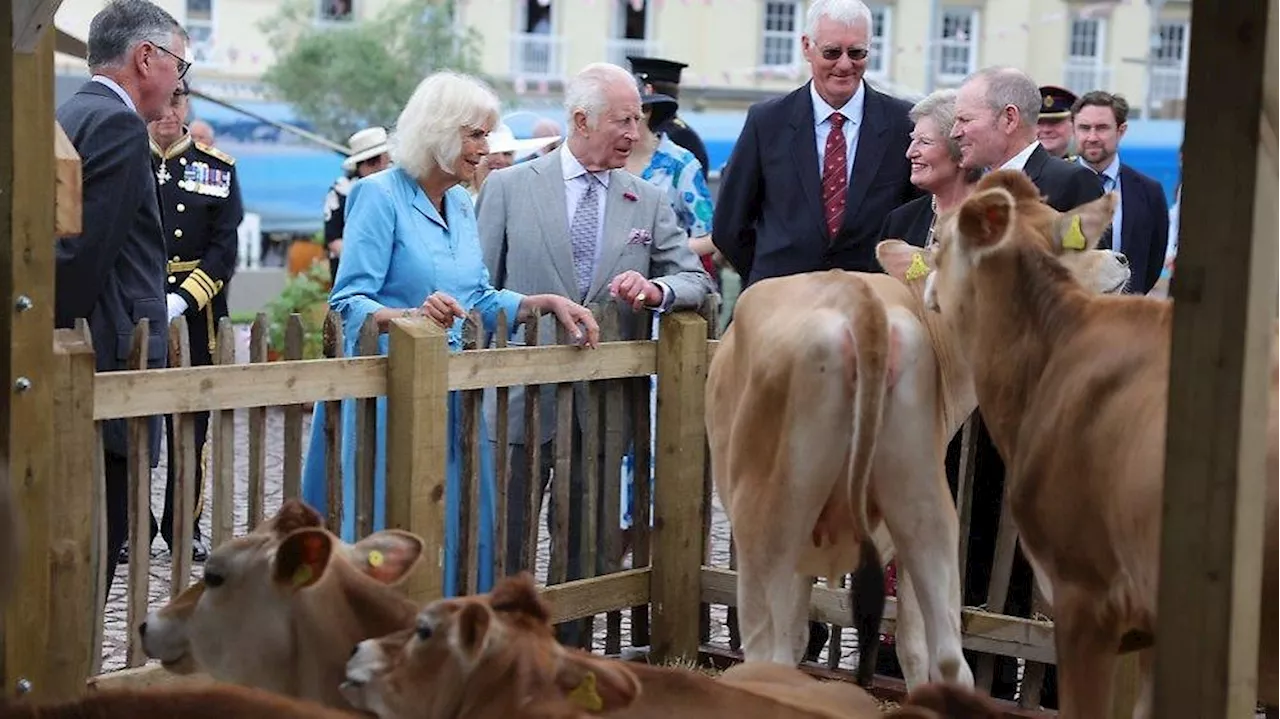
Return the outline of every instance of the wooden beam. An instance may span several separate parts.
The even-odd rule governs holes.
[[[1195,34],[1191,44],[1185,144],[1185,178],[1177,269],[1171,288],[1174,304],[1164,488],[1156,654],[1154,717],[1253,717],[1256,691],[1264,513],[1275,511],[1275,467],[1267,467],[1269,382],[1277,284],[1276,155],[1260,141],[1263,88],[1276,86],[1275,50],[1265,64],[1266,46],[1275,44],[1276,1],[1246,0],[1231,3],[1192,0]],[[1274,108],[1270,109],[1269,133],[1274,136]]]
[[[45,30],[53,27],[54,15],[61,4],[62,0],[13,0],[12,9],[12,22],[13,32],[11,45],[13,52],[29,54],[35,51],[37,43]]]
[[[79,234],[82,230],[83,203],[82,198],[82,171],[80,158],[74,146],[61,127],[55,122],[56,195],[55,204],[55,232],[58,236]]]
[[[971,608],[963,608],[961,613],[962,645],[971,650],[1017,657],[1044,663],[1055,663],[1053,624],[1045,621],[995,614]],[[819,584],[812,588],[809,619],[847,628],[851,624],[852,608],[847,589],[832,588]],[[704,566],[701,571],[702,592],[701,597],[702,602],[737,607],[736,571]],[[881,631],[892,634],[896,627],[896,598],[887,597]]]
[[[652,648],[655,656],[663,660],[681,658],[692,661],[697,659],[699,611],[704,534],[702,530],[706,444],[704,417],[704,395],[708,365],[706,320],[691,312],[680,312],[663,315],[659,329],[657,369],[657,431],[655,476],[662,478],[655,483],[654,518],[652,537]]]
[[[0,222],[0,384],[6,396],[0,403],[0,458],[15,493],[16,507],[25,519],[26,537],[15,595],[5,609],[4,687],[12,687],[20,677],[30,681],[35,699],[56,699],[58,688],[48,681],[56,670],[47,661],[51,588],[50,583],[51,515],[57,505],[50,484],[54,465],[53,418],[54,359],[53,350],[55,173],[54,150],[53,33],[42,33],[33,52],[12,54],[12,64],[0,92],[5,97],[0,124],[8,150],[0,151],[0,193],[13,200]],[[30,2],[13,5],[15,10],[32,10]]]
[[[572,581],[538,588],[542,597],[552,607],[552,623],[558,623],[594,616],[608,612],[647,604],[650,599],[651,568],[643,567],[585,579]]]

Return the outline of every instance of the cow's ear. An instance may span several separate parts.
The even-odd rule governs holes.
[[[1011,232],[1014,223],[1015,201],[1012,195],[1002,187],[995,187],[990,189],[976,193],[964,202],[958,212],[957,227],[960,244],[965,251],[980,251],[990,249],[1001,243]]]
[[[1116,205],[1116,193],[1112,192],[1066,213],[1060,213],[1054,224],[1054,242],[1058,253],[1069,250],[1082,251],[1094,249],[1103,237],[1106,229],[1112,222]]]
[[[468,668],[472,668],[481,658],[490,644],[495,626],[492,614],[488,608],[477,602],[468,602],[453,616],[449,632],[449,644],[457,656]]]
[[[912,245],[898,239],[888,239],[877,244],[876,251],[877,259],[884,270],[890,275],[905,283],[909,283],[922,280],[935,268],[933,248],[923,248]]]
[[[333,548],[333,538],[323,529],[307,528],[298,530],[288,535],[276,550],[274,578],[278,582],[294,590],[298,590],[312,585],[320,579],[327,567]]]
[[[353,545],[349,551],[349,557],[360,571],[384,584],[395,585],[405,578],[421,557],[423,546],[422,540],[413,534],[398,530],[383,530],[370,535]]]
[[[612,712],[629,706],[639,694],[641,689],[638,679],[622,662],[595,657],[589,653],[573,649],[564,649],[554,683],[567,699],[586,712],[593,713]]]

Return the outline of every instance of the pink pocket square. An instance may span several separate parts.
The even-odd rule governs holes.
[[[634,228],[630,231],[626,244],[631,245],[635,244],[644,245],[649,245],[652,241],[652,237],[649,230],[640,228]]]

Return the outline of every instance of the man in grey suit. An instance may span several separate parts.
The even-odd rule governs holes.
[[[166,246],[150,155],[147,122],[161,118],[191,63],[186,60],[187,34],[172,16],[147,0],[113,0],[91,20],[87,42],[88,64],[93,77],[57,110],[56,117],[82,159],[83,229],[80,234],[56,239],[55,326],[71,328],[77,318],[88,318],[99,372],[126,369],[133,332],[138,320],[149,319],[148,366],[163,367],[166,363],[168,320],[177,315],[165,300]],[[121,548],[127,535],[128,451],[124,421],[103,422],[107,518],[107,585],[109,589]],[[158,464],[161,427],[158,417],[152,417],[150,435],[151,465]]]
[[[584,304],[608,302],[612,297],[629,307],[621,322],[628,337],[648,336],[650,320],[645,310],[660,312],[697,308],[714,287],[678,223],[665,192],[622,169],[638,136],[638,127],[643,118],[636,78],[617,65],[598,63],[586,66],[567,86],[568,136],[566,144],[543,157],[491,173],[477,199],[477,215],[484,256],[495,286],[525,293],[557,293]],[[507,512],[509,566],[518,569],[521,540],[524,535],[524,505],[530,473],[524,453],[524,392],[518,387],[511,390],[509,435],[512,448],[512,474]],[[542,466],[539,471],[544,494],[553,455],[549,444],[555,429],[553,388],[544,388],[540,403]],[[577,547],[581,516],[577,501],[570,510],[570,547]],[[579,498],[584,488],[579,467],[571,479],[572,495]],[[550,322],[538,327],[541,343],[555,334]],[[582,576],[575,558],[570,558],[569,579]],[[494,423],[493,402],[486,402],[485,420]],[[579,434],[581,415],[575,411],[575,435]]]

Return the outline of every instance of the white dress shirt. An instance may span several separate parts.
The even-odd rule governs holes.
[[[1011,158],[997,169],[1013,169],[1021,171],[1024,170],[1025,165],[1031,155],[1040,144],[1038,140],[1036,140]]]
[[[819,178],[822,177],[826,142],[831,129],[830,116],[837,111],[846,118],[842,128],[846,146],[846,181],[850,178],[853,167],[860,128],[863,120],[865,100],[865,82],[860,81],[858,88],[850,99],[840,109],[832,108],[818,93],[812,82],[810,82],[810,93],[813,105]]]
[[[1112,251],[1123,252],[1121,245],[1122,229],[1122,192],[1120,174],[1120,160],[1117,152],[1110,164],[1098,175],[1109,178],[1109,182],[1103,182],[1104,190],[1108,192],[1114,191],[1117,195],[1117,202],[1112,222]],[[1092,172],[1097,172],[1085,162],[1084,157],[1079,157],[1078,162]]]
[[[125,103],[131,111],[137,112],[136,106],[130,95],[117,83],[112,79],[104,75],[95,74],[90,79],[104,85],[114,91]]]

